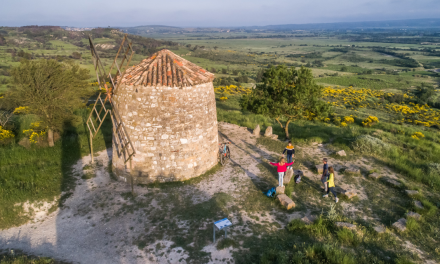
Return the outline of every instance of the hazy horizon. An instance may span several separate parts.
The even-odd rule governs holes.
[[[19,0],[3,3],[0,12],[0,26],[50,25],[78,27],[128,27],[144,25],[161,25],[181,27],[225,27],[258,26],[289,24],[327,23],[377,21],[434,18],[440,18],[440,0],[420,0],[416,2],[409,0],[361,0],[357,1],[341,0],[333,2],[322,0],[301,1],[295,0],[278,0],[270,2],[258,0],[244,0],[240,1],[226,0],[219,2],[209,2],[197,0],[180,1],[172,0],[165,2],[130,0],[124,2],[99,0],[91,2],[84,0],[68,1],[42,0],[37,2],[28,0]]]

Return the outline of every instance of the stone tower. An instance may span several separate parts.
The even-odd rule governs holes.
[[[131,173],[129,162],[125,163],[126,155],[113,139],[113,168],[116,174],[122,179],[126,180],[132,174],[138,183],[143,183],[171,181],[180,181],[199,176],[217,164],[218,142],[218,133],[215,96],[212,82],[214,78],[213,74],[165,49],[145,59],[135,66],[129,68],[124,75],[117,92],[112,98],[132,142],[136,152],[131,162],[132,169]]]

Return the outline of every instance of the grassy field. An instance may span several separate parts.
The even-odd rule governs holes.
[[[301,221],[293,220],[285,230],[273,231],[273,227],[263,224],[251,224],[235,236],[235,241],[243,241],[240,246],[233,240],[223,240],[217,245],[218,249],[235,247],[234,259],[236,263],[325,263],[368,263],[411,263],[424,261],[415,254],[408,253],[401,241],[410,241],[436,261],[440,259],[439,231],[440,149],[440,134],[438,128],[439,109],[433,108],[416,109],[409,99],[397,103],[392,100],[397,96],[410,96],[423,83],[433,85],[438,93],[439,75],[425,69],[424,64],[440,61],[439,57],[427,55],[422,49],[438,47],[418,44],[360,42],[334,36],[309,36],[305,33],[286,38],[258,38],[270,33],[211,33],[207,34],[171,34],[147,35],[163,40],[156,48],[167,47],[180,56],[209,70],[216,69],[216,77],[237,83],[236,78],[246,75],[250,79],[241,86],[251,87],[255,84],[260,70],[272,65],[284,63],[293,67],[306,66],[311,68],[317,82],[333,90],[347,88],[337,97],[328,96],[323,99],[333,104],[334,114],[327,120],[303,120],[292,122],[289,128],[294,146],[307,147],[316,143],[324,143],[331,152],[330,157],[346,161],[368,158],[372,169],[362,172],[362,176],[348,174],[344,180],[366,190],[367,200],[342,200],[355,206],[359,211],[355,217],[350,217],[340,208],[330,210],[320,202],[314,205],[307,202],[311,199],[319,199],[321,195],[315,182],[304,177],[302,185],[288,184],[288,193],[296,192],[297,212],[312,212],[320,216],[312,225],[306,226]],[[48,149],[44,144],[29,146],[19,144],[24,138],[22,132],[34,120],[32,116],[15,115],[12,129],[16,136],[14,143],[0,146],[0,230],[23,224],[30,220],[21,207],[14,205],[26,202],[59,201],[51,210],[55,210],[77,185],[70,168],[79,158],[89,154],[90,147],[84,121],[90,109],[78,109],[76,121],[66,125],[54,147]],[[156,188],[155,199],[162,195],[175,202],[174,214],[196,226],[202,224],[200,217],[216,218],[219,212],[236,213],[242,210],[252,215],[261,212],[269,215],[276,206],[277,217],[282,217],[282,207],[276,202],[261,195],[261,189],[276,184],[273,167],[257,165],[265,181],[253,184],[248,195],[231,206],[232,197],[225,193],[218,193],[202,204],[194,204],[182,198],[173,184],[155,184],[148,187]],[[6,92],[11,84],[8,71],[24,57],[39,58],[50,58],[77,63],[91,71],[90,81],[94,81],[93,68],[85,36],[71,39],[60,36],[47,37],[43,42],[22,33],[9,32],[6,46],[0,46],[0,93]],[[241,110],[239,103],[241,95],[218,92],[216,96],[218,120],[253,129],[259,124],[263,131],[270,125],[282,141],[285,137],[283,130],[273,119]],[[164,211],[157,211],[153,220],[168,227],[170,240],[191,253],[191,260],[206,260],[207,254],[200,251],[206,243],[207,230],[197,230],[193,235],[181,236],[174,220]],[[363,220],[362,216],[367,216],[388,227],[408,211],[416,211],[424,217],[419,223],[408,219],[407,233],[388,232],[384,234],[375,234],[372,223]],[[401,176],[401,187],[394,187],[384,180],[370,180],[367,175],[386,169]],[[110,122],[106,123],[94,143],[95,152],[111,147]],[[408,57],[417,61],[417,67],[402,67],[397,57],[375,51],[373,47],[381,47],[396,53],[409,53]],[[159,230],[150,236],[138,235],[134,244],[140,249],[163,238],[163,232]],[[261,138],[256,143],[276,153],[285,146],[284,142]],[[302,153],[297,156],[298,163],[310,168],[321,161],[312,155]],[[151,50],[136,43],[138,52],[133,59],[132,66],[148,56]],[[336,221],[356,223],[362,227],[358,233],[336,227]],[[94,43],[117,45],[117,34],[112,37],[95,36]],[[0,256],[0,263],[30,263],[23,257]],[[101,50],[104,66],[110,66],[114,50]],[[376,116],[380,121],[369,128],[361,124],[368,116]],[[219,167],[185,185],[194,185],[211,177]],[[352,115],[355,123],[343,126],[340,119]],[[143,205],[136,204],[117,213],[141,210]],[[419,194],[413,198],[405,194],[405,190],[420,190]],[[346,151],[349,157],[339,157],[333,153],[340,150]],[[425,209],[414,208],[413,200],[419,200]],[[245,39],[226,39],[244,35],[250,37]],[[173,41],[180,44],[165,46],[166,41]],[[73,52],[82,53],[81,58],[73,58]],[[393,106],[411,110],[392,110]],[[368,88],[370,92],[361,92],[360,88]],[[421,132],[424,137],[413,137]],[[374,92],[384,93],[379,95],[370,95]],[[249,232],[260,236],[247,236]],[[235,169],[241,171],[238,164]]]
[[[22,127],[16,126],[17,137],[12,144],[0,147],[0,186],[0,229],[23,224],[29,221],[28,213],[24,212],[22,207],[16,205],[24,202],[37,203],[44,201],[50,202],[57,199],[61,205],[63,198],[59,199],[61,192],[66,192],[68,198],[68,193],[74,189],[76,184],[71,169],[72,165],[83,156],[90,154],[90,148],[87,128],[83,124],[88,115],[89,109],[84,109],[77,112],[77,117],[75,123],[66,125],[54,147],[48,148],[45,144],[41,146],[33,144],[29,146],[18,144],[26,137],[21,134]],[[94,139],[94,151],[99,151],[111,147],[111,137],[110,122],[108,119],[104,124],[100,134]],[[28,116],[19,116],[15,122],[23,127],[30,122]],[[55,204],[54,210],[59,205]]]

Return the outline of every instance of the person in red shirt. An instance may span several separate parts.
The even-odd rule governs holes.
[[[279,163],[274,163],[270,162],[270,164],[277,167],[278,177],[279,175],[279,186],[282,187],[283,185],[283,180],[284,174],[286,171],[288,166],[291,166],[294,162],[294,161],[290,163],[286,163],[284,162],[284,158],[285,157],[281,158]]]

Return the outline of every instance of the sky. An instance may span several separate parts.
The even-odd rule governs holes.
[[[216,27],[257,26],[286,24],[295,24],[374,21],[429,18],[440,18],[440,0],[220,0],[214,1],[198,0],[70,0],[2,0],[0,11],[0,26],[51,25],[81,27],[127,27],[143,25],[163,25],[183,27]]]

